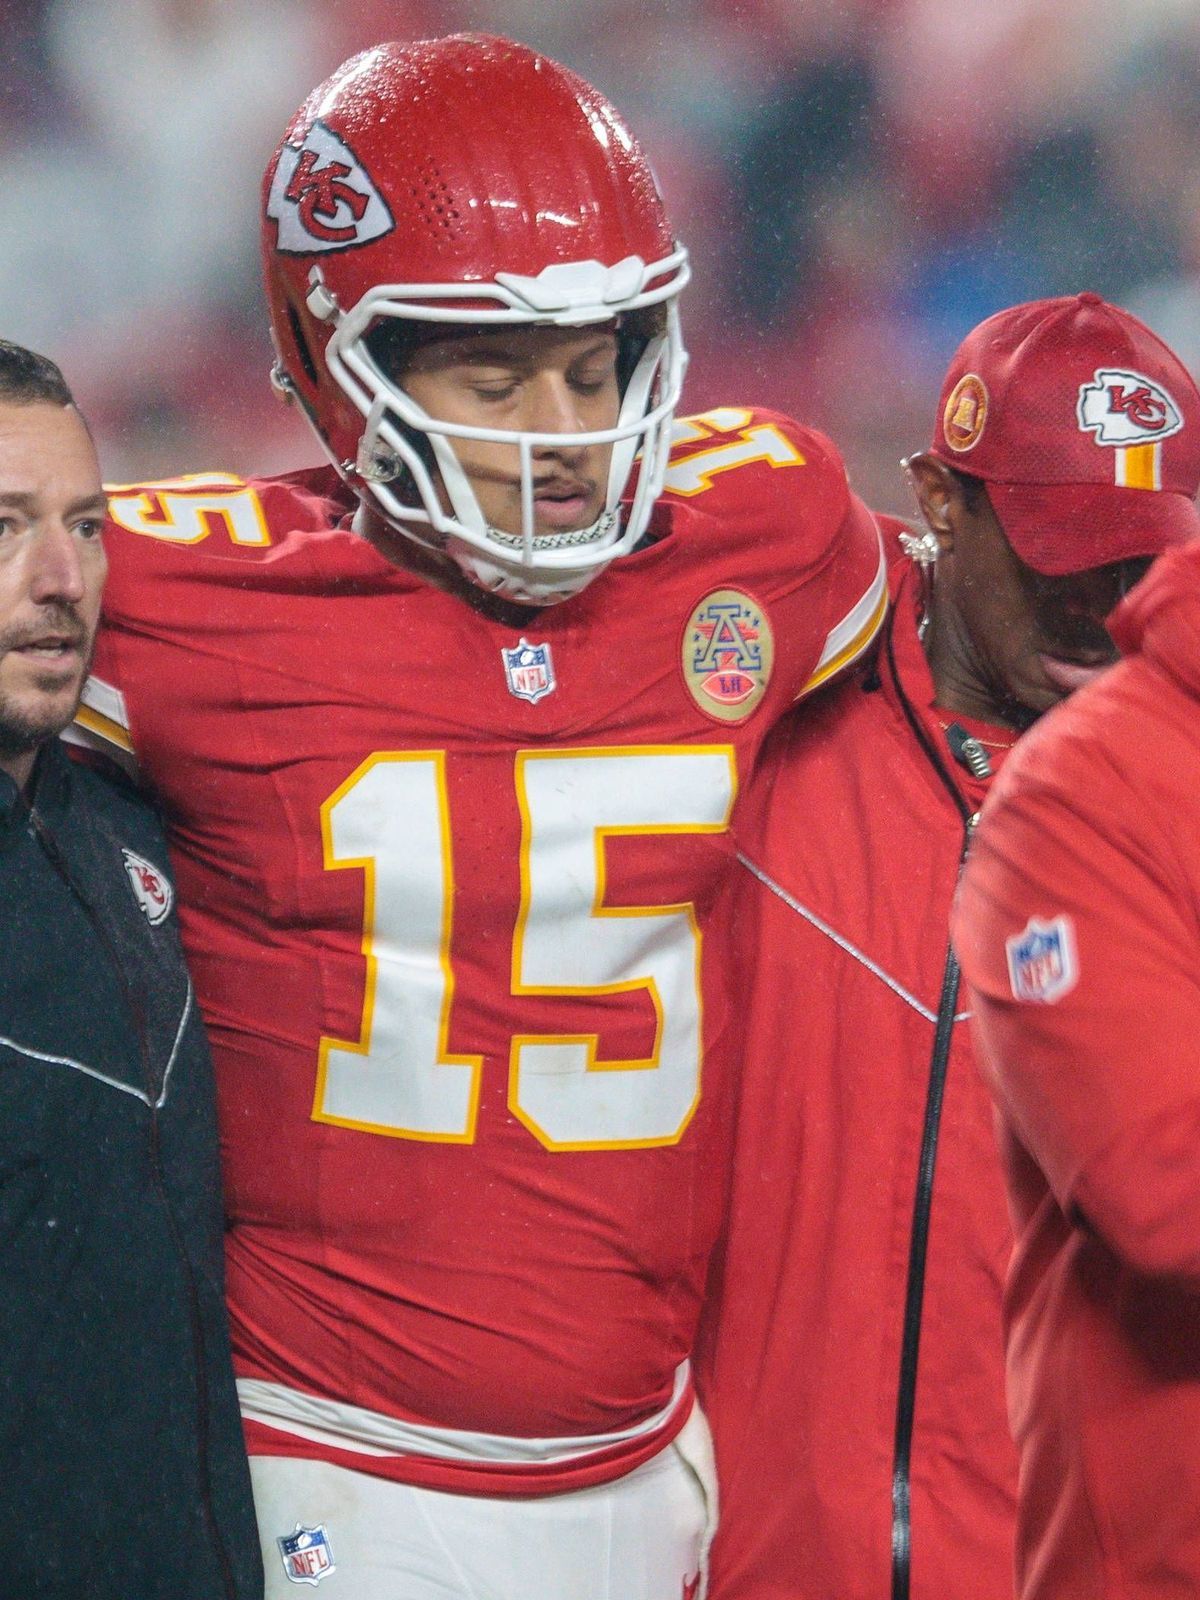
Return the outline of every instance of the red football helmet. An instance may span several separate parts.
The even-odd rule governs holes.
[[[279,387],[300,401],[338,472],[402,534],[449,553],[474,583],[522,603],[549,604],[573,594],[640,539],[661,488],[685,361],[676,302],[689,277],[687,254],[672,238],[650,166],[613,107],[579,76],[520,44],[484,35],[465,34],[408,44],[386,43],[355,56],[312,93],[290,125],[264,176],[263,245]],[[581,326],[616,323],[623,398],[616,426],[601,433],[550,435],[451,425],[428,415],[407,395],[380,355],[380,329],[522,325]],[[534,535],[531,452],[541,444],[612,444],[605,512],[589,530]],[[525,513],[520,536],[489,527],[453,448],[454,438],[494,440],[519,446]],[[629,507],[620,505],[640,448],[640,470]]]

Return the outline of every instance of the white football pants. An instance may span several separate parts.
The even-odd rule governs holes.
[[[613,1483],[564,1494],[528,1499],[467,1496],[411,1487],[328,1464],[282,1457],[254,1456],[250,1462],[266,1577],[265,1600],[296,1600],[317,1590],[316,1600],[694,1600],[704,1596],[708,1549],[716,1523],[716,1493],[708,1426],[696,1407],[676,1441],[638,1469]],[[294,1540],[297,1526],[318,1532]]]

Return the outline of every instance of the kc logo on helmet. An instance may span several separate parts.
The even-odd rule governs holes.
[[[300,146],[283,145],[268,196],[267,214],[277,222],[277,248],[284,254],[313,254],[358,247],[385,235],[395,227],[391,212],[370,176],[346,142],[323,123],[315,121]]]
[[[1180,431],[1184,425],[1181,412],[1169,393],[1159,384],[1141,374],[1126,369],[1097,369],[1092,383],[1080,386],[1077,410],[1080,431],[1093,431],[1097,444],[1118,447],[1161,440]]]
[[[1070,991],[1078,981],[1079,972],[1072,919],[1064,913],[1049,921],[1032,917],[1021,932],[1008,938],[1005,943],[1011,990],[1017,1000],[1052,1004]]]
[[[166,918],[170,911],[173,901],[173,890],[168,880],[156,866],[127,848],[121,848],[127,874],[137,903],[151,925],[156,926]]]

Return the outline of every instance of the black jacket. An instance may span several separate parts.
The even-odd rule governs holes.
[[[31,807],[0,773],[0,1594],[20,1600],[251,1600],[262,1592],[261,1565],[230,1360],[223,1297],[218,1155],[210,1061],[176,934],[164,836],[142,800],[68,760],[56,740],[38,758]]]

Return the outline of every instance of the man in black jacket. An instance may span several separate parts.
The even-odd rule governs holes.
[[[155,817],[135,795],[67,760],[57,737],[77,708],[96,627],[106,566],[101,537],[105,504],[93,442],[58,369],[40,356],[0,341],[0,1596],[24,1600],[254,1600],[263,1580],[223,1309],[218,1153],[208,1052],[177,940],[165,845]]]

